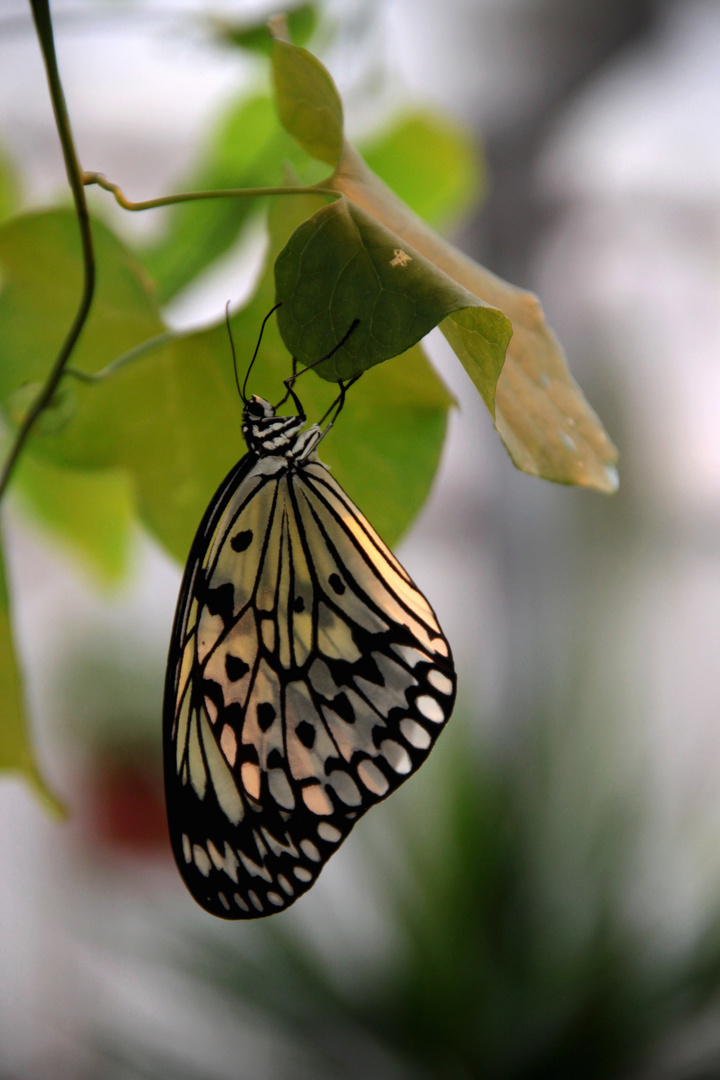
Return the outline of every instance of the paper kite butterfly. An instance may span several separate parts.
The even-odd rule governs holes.
[[[256,396],[245,398],[242,430],[249,450],[220,485],[197,531],[182,583],[170,647],[164,703],[164,767],[171,842],[179,870],[194,899],[210,913],[230,920],[264,917],[287,908],[313,885],[323,866],[365,812],[395,789],[423,763],[453,709],[456,683],[450,648],[425,597],[317,456],[317,446],[331,425],[306,427],[306,417],[292,386],[296,374],[285,382],[287,393],[277,407]],[[299,415],[275,415],[289,395],[293,398]],[[342,384],[334,418],[342,405],[347,384]]]

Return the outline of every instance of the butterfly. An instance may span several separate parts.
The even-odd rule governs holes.
[[[163,720],[165,786],[170,835],[177,866],[193,898],[210,913],[226,919],[260,918],[286,909],[311,887],[324,865],[366,811],[387,796],[423,763],[452,711],[457,689],[451,649],[426,598],[318,457],[318,445],[337,417],[349,385],[343,383],[328,426],[309,425],[293,386],[296,364],[277,407],[257,396],[245,397],[249,367],[241,393],[244,405],[242,430],[249,451],[225,478],[210,503],[192,545],[179,596],[168,659]],[[276,414],[291,395],[298,415]]]

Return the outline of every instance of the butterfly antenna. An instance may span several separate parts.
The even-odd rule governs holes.
[[[240,395],[244,403],[247,404],[246,391],[248,379],[253,365],[258,354],[264,331],[266,324],[272,315],[282,306],[282,302],[279,302],[271,309],[265,317],[262,323],[257,343],[251,360],[246,372],[242,388]]]
[[[239,395],[244,399],[240,387],[237,366],[236,354],[230,322],[229,313],[230,301],[227,301],[225,308],[225,318],[227,331],[228,333],[233,361],[233,366],[236,385]]]

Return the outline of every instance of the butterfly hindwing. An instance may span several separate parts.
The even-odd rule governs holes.
[[[221,486],[196,536],[181,592],[169,658],[165,710],[165,772],[171,837],[177,864],[193,896],[204,908],[224,918],[256,918],[284,909],[310,887],[324,864],[366,810],[392,792],[422,763],[451,712],[456,690],[451,654],[430,605],[357,508],[314,455],[293,465],[281,456],[248,454]]]

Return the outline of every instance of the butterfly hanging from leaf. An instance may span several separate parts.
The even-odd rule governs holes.
[[[195,900],[209,912],[229,920],[263,917],[285,909],[311,887],[325,863],[369,808],[386,797],[423,763],[453,709],[456,685],[451,651],[428,601],[317,456],[317,447],[341,409],[347,387],[342,383],[327,426],[309,426],[293,386],[295,373],[284,384],[299,414],[279,417],[270,403],[242,390],[247,453],[223,481],[210,504],[193,543],[180,592],[168,660],[163,721],[165,784],[171,842],[180,872]]]

